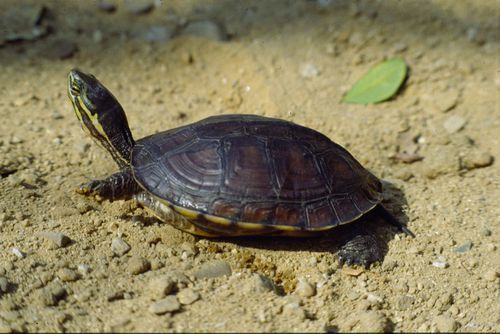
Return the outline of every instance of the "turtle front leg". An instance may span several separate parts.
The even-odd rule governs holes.
[[[93,180],[87,183],[82,184],[77,190],[78,193],[88,196],[95,196],[99,199],[107,199],[111,201],[122,199],[130,199],[135,194],[139,192],[140,188],[133,177],[132,172],[130,168],[124,168],[118,172],[104,179],[98,180]]]
[[[369,267],[372,263],[383,260],[384,254],[384,241],[370,229],[369,231],[364,230],[357,233],[348,241],[342,246],[338,254],[338,258],[340,265],[346,264],[350,266],[355,264],[362,265],[365,267]]]

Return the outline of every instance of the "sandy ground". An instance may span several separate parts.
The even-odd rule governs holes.
[[[302,332],[369,331],[500,331],[499,274],[499,170],[500,146],[498,1],[491,0],[379,1],[160,1],[147,13],[134,15],[130,3],[116,2],[116,10],[108,13],[93,2],[22,1],[46,6],[45,15],[35,23],[44,36],[32,35],[36,13],[23,17],[12,12],[31,13],[14,0],[0,1],[0,67],[0,332],[21,331],[298,331]],[[399,234],[392,236],[384,261],[368,269],[339,267],[336,258],[336,231],[317,239],[261,238],[211,240],[190,236],[152,218],[131,202],[100,202],[75,194],[76,185],[91,179],[106,176],[117,169],[110,157],[83,134],[66,95],[66,75],[73,66],[94,74],[113,91],[126,110],[135,138],[218,114],[249,113],[277,117],[315,128],[350,150],[364,165],[384,180],[387,187],[385,203],[417,236],[413,239]],[[403,91],[391,102],[367,106],[341,104],[342,94],[373,65],[393,55],[404,57],[411,71]],[[411,163],[403,161],[409,156],[423,158]],[[189,28],[184,27],[199,20],[206,23]]]

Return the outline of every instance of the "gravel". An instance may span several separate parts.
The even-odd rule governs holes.
[[[461,163],[463,168],[470,170],[477,168],[487,167],[493,164],[494,159],[492,155],[486,152],[484,152],[477,150],[473,150],[475,151],[468,152],[462,159]]]
[[[304,297],[311,297],[315,295],[316,293],[316,289],[315,285],[311,284],[307,279],[303,278],[300,278],[298,282],[295,291],[299,296]]]
[[[340,323],[340,327],[341,331],[368,332],[383,332],[388,331],[389,323],[387,318],[381,313],[378,311],[368,310],[366,311],[359,311],[355,312],[350,316],[342,322]]]
[[[449,266],[448,262],[447,262],[443,260],[435,260],[437,261],[433,261],[432,264],[434,267],[444,269],[448,267]]]
[[[471,240],[468,240],[459,246],[455,247],[454,251],[459,253],[463,253],[467,252],[471,249],[473,244]]]
[[[444,123],[443,122],[443,126],[447,132],[451,134],[460,131],[465,125],[467,121],[466,119],[460,116],[454,115],[446,119]]]
[[[59,248],[64,247],[70,244],[71,240],[69,237],[64,234],[60,232],[48,231],[43,231],[39,233],[40,236],[49,241],[54,248]]]
[[[457,321],[456,321],[451,317],[447,315],[438,315],[440,316],[436,316],[433,320],[433,324],[434,324],[437,331],[440,332],[444,333],[449,332],[454,332],[458,329],[459,325]]]
[[[216,22],[207,20],[202,20],[188,23],[181,32],[182,35],[192,35],[209,39],[217,41],[225,41],[229,39],[224,26]]]
[[[129,244],[124,240],[121,238],[114,238],[111,244],[111,248],[113,253],[118,256],[122,256],[129,252],[131,248]]]
[[[137,275],[143,273],[149,270],[150,270],[151,266],[150,261],[142,257],[132,257],[129,261],[128,263],[127,270],[130,274]]]
[[[200,294],[197,292],[190,288],[187,288],[182,290],[177,293],[177,297],[179,302],[184,305],[187,305],[191,304],[200,299]]]
[[[179,310],[181,306],[176,296],[171,295],[154,303],[150,305],[149,310],[153,313],[158,315],[162,315],[162,314],[174,312]]]
[[[320,70],[319,69],[315,64],[311,63],[306,63],[301,65],[300,72],[301,76],[305,78],[311,78],[316,77],[320,74]]]
[[[8,292],[9,288],[9,284],[8,280],[4,277],[0,277],[0,294]]]
[[[496,281],[499,276],[499,272],[497,270],[493,269],[489,269],[484,273],[483,278],[488,281]]]
[[[24,258],[26,257],[26,253],[25,253],[18,248],[17,247],[13,247],[15,248],[12,248],[12,252],[16,257],[20,258]]]
[[[149,283],[147,287],[147,292],[153,301],[154,300],[165,297],[167,295],[171,294],[177,288],[176,284],[171,276],[165,275],[164,276],[156,277],[152,279]]]
[[[154,7],[154,1],[152,0],[126,0],[125,3],[126,8],[128,12],[134,15],[140,15],[149,13]]]
[[[61,281],[66,282],[71,282],[75,281],[79,279],[79,276],[77,272],[68,268],[62,268],[58,271],[57,275]]]
[[[204,263],[201,268],[194,272],[194,276],[199,279],[204,278],[212,278],[224,276],[231,276],[232,272],[231,267],[227,262],[220,260],[215,260],[217,261],[212,261]]]

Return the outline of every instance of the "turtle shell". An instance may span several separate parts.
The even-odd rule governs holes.
[[[223,230],[237,224],[238,229],[264,228],[282,230],[320,231],[353,221],[376,206],[381,201],[381,182],[368,171],[346,150],[317,131],[286,121],[252,115],[224,115],[210,117],[192,124],[149,136],[138,141],[132,150],[131,163],[135,179],[146,191],[181,214],[191,219],[211,224],[210,230]]]

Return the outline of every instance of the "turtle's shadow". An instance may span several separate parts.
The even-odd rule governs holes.
[[[388,248],[388,242],[393,239],[396,234],[403,233],[400,229],[393,225],[376,209],[369,212],[353,223],[345,224],[311,237],[260,236],[252,236],[225,238],[215,238],[210,240],[229,242],[236,244],[243,247],[284,251],[299,251],[322,252],[336,253],[342,245],[343,245],[361,230],[372,229],[380,238],[383,257],[387,254]],[[405,227],[409,220],[402,208],[408,205],[406,199],[402,191],[393,184],[384,181],[384,199],[382,205]]]

